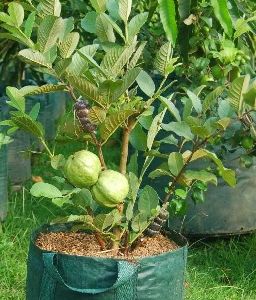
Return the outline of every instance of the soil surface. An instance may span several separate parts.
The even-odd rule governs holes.
[[[61,253],[82,256],[89,256],[106,257],[110,258],[137,259],[143,257],[156,255],[175,250],[179,248],[176,243],[175,243],[168,238],[161,234],[154,237],[144,237],[140,239],[136,247],[126,256],[120,252],[117,256],[112,250],[101,251],[100,247],[94,235],[82,233],[66,232],[51,232],[49,233],[42,233],[38,236],[36,244],[40,249],[48,251]]]

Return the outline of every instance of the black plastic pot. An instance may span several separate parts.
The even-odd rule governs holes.
[[[55,253],[40,250],[35,244],[36,238],[40,232],[58,231],[67,231],[66,225],[58,226],[45,226],[36,231],[32,236],[28,259],[27,300],[117,300],[153,300],[157,299],[176,300],[181,300],[184,296],[184,275],[186,266],[187,252],[187,244],[185,239],[172,231],[169,236],[181,247],[174,251],[156,256],[142,258],[137,261],[130,261],[105,258],[78,256]]]
[[[12,136],[13,142],[8,145],[8,176],[12,184],[19,185],[25,182],[31,178],[31,160],[29,152],[31,144],[30,141],[30,136],[23,131],[19,130]]]
[[[233,161],[231,156],[229,166],[236,170],[238,184],[233,188],[226,185],[221,179],[217,187],[210,185],[206,194],[204,203],[195,205],[190,198],[188,201],[188,209],[185,217],[175,217],[170,219],[169,228],[179,231],[188,236],[220,236],[241,234],[256,231],[256,203],[255,199],[256,187],[256,162],[251,168],[240,167],[238,159],[234,160]]]

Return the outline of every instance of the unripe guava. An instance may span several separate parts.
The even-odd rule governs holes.
[[[97,181],[99,177],[101,170],[101,164],[99,158],[95,154],[87,150],[77,151],[74,155],[70,155],[64,167],[64,172],[67,179],[71,184],[79,188],[87,188],[94,185]]]
[[[109,207],[115,207],[119,204],[122,203],[128,194],[129,190],[129,185],[128,181],[124,175],[118,172],[111,170],[106,170],[101,173],[97,182],[92,188],[92,192],[94,199],[99,205]]]

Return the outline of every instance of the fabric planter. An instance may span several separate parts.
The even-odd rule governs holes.
[[[58,121],[58,120],[61,116],[65,114],[66,108],[66,104],[68,96],[67,93],[63,92],[55,92],[57,93],[52,93],[48,94],[49,100],[49,101],[54,103],[54,110],[53,114],[55,122]]]
[[[231,155],[229,158],[231,163],[227,165],[236,170],[238,184],[233,189],[220,180],[217,187],[210,185],[206,194],[204,203],[195,205],[189,198],[187,214],[185,217],[175,217],[170,219],[169,228],[181,231],[183,234],[193,236],[213,236],[230,235],[246,233],[256,230],[256,203],[255,199],[256,175],[256,159],[253,166],[247,169],[239,165],[239,159],[233,160]],[[235,154],[232,156],[236,157],[239,155]]]
[[[30,136],[23,131],[19,130],[12,136],[13,142],[8,145],[8,176],[12,184],[21,184],[31,178],[31,162],[30,155],[27,150],[30,150]]]
[[[28,259],[27,300],[113,300],[153,300],[157,299],[176,300],[181,300],[184,296],[184,277],[187,255],[187,244],[184,238],[174,233],[170,233],[170,237],[181,247],[174,251],[156,256],[146,257],[133,262],[129,261],[108,258],[88,257],[62,254],[43,251],[35,245],[36,238],[40,232],[59,231],[68,230],[65,225],[59,226],[45,226],[36,231],[32,236]]]
[[[6,146],[2,146],[0,149],[0,221],[3,221],[6,216],[7,212],[8,194],[8,185],[7,166],[7,153]]]
[[[6,216],[7,212],[8,196],[8,184],[7,163],[7,149],[6,145],[3,145],[0,149],[0,221],[4,220]],[[7,107],[5,103],[5,100],[2,96],[0,99],[0,121],[4,120],[6,118],[7,114]],[[0,127],[0,132],[4,130],[5,129],[4,127]]]

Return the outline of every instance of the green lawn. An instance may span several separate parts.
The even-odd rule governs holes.
[[[189,250],[187,280],[186,281],[186,299],[193,300],[256,300],[256,235],[247,235],[249,236],[236,237],[224,240],[204,241],[192,242]],[[24,292],[26,273],[26,258],[28,247],[29,238],[31,231],[39,225],[46,222],[54,217],[58,210],[46,200],[39,201],[30,197],[28,190],[25,189],[18,193],[13,193],[10,197],[9,215],[2,227],[3,231],[0,235],[0,300],[14,299],[13,300],[25,299]],[[48,167],[42,169],[38,167],[33,171],[34,175],[43,175],[44,178],[49,176]]]

